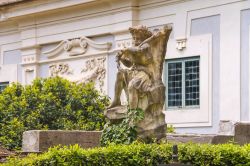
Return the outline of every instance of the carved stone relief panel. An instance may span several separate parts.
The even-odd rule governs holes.
[[[98,43],[86,37],[78,37],[80,38],[69,39],[61,41],[58,45],[51,49],[41,53],[48,58],[46,60],[42,60],[38,63],[45,63],[49,64],[49,76],[52,77],[59,76],[67,79],[71,81],[79,83],[94,82],[97,89],[105,94],[107,91],[107,71],[106,73],[107,63],[106,58],[111,47],[111,43],[108,42]]]
[[[69,68],[69,65],[65,63],[56,63],[49,66],[49,73],[50,77],[60,76],[73,74],[73,70]]]
[[[105,94],[107,91],[106,86],[107,88],[106,73],[107,75],[106,68],[106,57],[100,56],[98,57],[85,59],[75,60],[71,61],[54,63],[50,65],[49,66],[49,76],[52,77],[59,76],[67,79],[73,82],[80,83],[94,82],[96,89]]]
[[[86,61],[85,60],[85,64],[81,71],[81,73],[85,76],[79,81],[82,82],[95,82],[96,87],[102,92],[104,92],[104,85],[106,74],[106,70],[105,65],[106,57],[101,57],[99,58],[93,58]]]

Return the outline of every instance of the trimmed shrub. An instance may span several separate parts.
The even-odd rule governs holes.
[[[54,166],[58,165],[93,166],[154,166],[160,164],[167,164],[172,162],[172,144],[144,144],[136,142],[129,145],[111,145],[102,148],[86,149],[82,149],[77,145],[59,148],[60,147],[51,148],[48,152],[39,155],[33,154],[28,155],[27,157],[22,159],[16,158],[12,158],[4,165],[10,165],[23,166],[28,165],[47,166],[45,165]],[[188,163],[194,166],[245,166],[250,165],[250,144],[242,146],[231,144],[212,145],[210,144],[179,144],[179,161],[182,163]]]
[[[111,145],[105,148],[83,149],[76,145],[73,146],[60,148],[56,147],[51,149],[46,153],[39,155],[31,154],[27,157],[23,159],[14,158],[4,165],[11,165],[22,166],[26,165],[49,166],[65,165],[76,166],[126,166],[154,166],[163,163],[168,163],[171,158],[171,145],[165,144],[160,145],[154,144],[140,144],[134,143],[130,145]]]
[[[67,130],[102,130],[105,122],[105,120],[103,112],[109,101],[107,97],[103,96],[96,90],[94,88],[93,84],[76,84],[59,77],[54,78],[36,79],[31,85],[23,86],[17,83],[13,84],[5,89],[0,95],[0,142],[5,148],[12,149],[19,149],[21,146],[22,133],[28,130],[41,129],[45,130],[49,129],[54,130],[60,129]]]
[[[184,163],[190,163],[195,166],[221,166],[250,165],[250,144],[243,146],[232,144],[222,144],[218,145],[204,144],[180,144],[179,147],[179,160]]]

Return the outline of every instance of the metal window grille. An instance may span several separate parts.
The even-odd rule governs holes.
[[[167,93],[168,99],[168,106],[173,107],[177,107],[182,106],[182,63],[180,62],[177,62],[173,63],[169,63],[168,66],[168,95]]]
[[[194,60],[192,61],[186,61],[185,64],[185,105],[188,106],[194,106],[199,105],[199,99],[200,95],[199,92],[199,60]]]
[[[180,59],[168,60],[166,61],[167,69],[166,75],[167,89],[167,104],[166,102],[167,108],[177,108],[190,107],[199,106],[200,104],[200,61],[199,57],[193,57],[191,58]]]

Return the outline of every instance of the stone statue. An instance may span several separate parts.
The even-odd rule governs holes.
[[[116,123],[123,119],[126,115],[127,107],[121,105],[120,97],[123,89],[127,97],[130,109],[141,108],[144,112],[144,119],[137,124],[138,134],[142,139],[148,138],[155,138],[159,139],[165,136],[166,129],[165,116],[162,112],[165,100],[165,87],[162,80],[162,75],[163,65],[166,53],[167,42],[172,29],[170,26],[166,26],[159,30],[150,31],[144,26],[140,25],[135,27],[129,28],[129,30],[133,38],[135,47],[126,48],[117,53],[118,70],[115,88],[115,94],[113,102],[105,113],[106,117],[112,122]],[[127,68],[125,69],[121,68],[121,64]]]

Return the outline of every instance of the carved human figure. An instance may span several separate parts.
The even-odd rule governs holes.
[[[129,29],[135,43],[135,47],[126,48],[120,51],[117,55],[118,70],[115,88],[115,94],[114,99],[111,105],[108,109],[105,114],[110,120],[116,123],[118,119],[123,119],[126,114],[125,109],[121,105],[120,97],[122,90],[124,90],[128,99],[129,108],[132,109],[140,108],[144,110],[144,119],[137,124],[137,130],[140,137],[143,138],[153,137],[159,139],[165,136],[165,129],[166,125],[165,120],[165,116],[162,111],[165,100],[165,87],[162,80],[162,75],[163,65],[166,53],[167,43],[172,29],[170,26],[166,26],[158,30],[154,30],[154,32],[149,31],[145,26],[137,26]],[[120,68],[120,63],[128,68],[126,69]]]
[[[120,51],[117,56],[118,69],[117,78],[115,86],[115,96],[110,108],[121,105],[120,97],[122,90],[124,90],[128,99],[129,103],[129,107],[132,109],[138,108],[138,102],[140,95],[147,93],[151,99],[149,99],[151,104],[156,102],[160,103],[164,103],[165,95],[161,93],[164,88],[161,77],[162,75],[163,62],[165,57],[166,48],[166,44],[170,34],[171,28],[166,26],[161,30],[157,30],[153,33],[148,30],[145,26],[140,25],[135,27],[129,28],[131,34],[134,40],[135,46],[130,48],[126,48]],[[121,63],[129,69],[121,69],[119,64]],[[156,96],[153,94],[160,94]],[[162,96],[164,97],[157,97]]]
[[[128,100],[129,100],[129,97],[131,100],[133,95],[134,95],[134,98],[137,98],[137,94],[129,94],[129,91],[133,92],[132,88],[133,86],[131,81],[135,78],[135,74],[139,75],[145,75],[145,79],[146,78],[148,74],[146,73],[141,72],[140,74],[138,72],[144,67],[139,67],[140,64],[136,62],[134,58],[129,53],[129,51],[133,51],[133,52],[137,51],[141,51],[141,55],[145,50],[144,49],[145,45],[139,48],[139,46],[143,41],[152,36],[152,32],[151,32],[144,26],[140,25],[138,26],[129,28],[129,30],[133,38],[135,47],[133,48],[121,50],[116,56],[118,65],[118,71],[116,79],[115,88],[115,94],[114,99],[110,107],[111,108],[122,105],[121,104],[120,98],[122,91],[123,90],[124,90]],[[129,102],[131,108],[136,107],[136,103],[134,103],[130,100]],[[121,64],[127,68],[125,69],[121,68],[120,66]],[[150,56],[148,53],[148,58],[146,59],[150,60]],[[136,83],[135,79],[133,82]],[[143,55],[139,56],[143,57]]]

